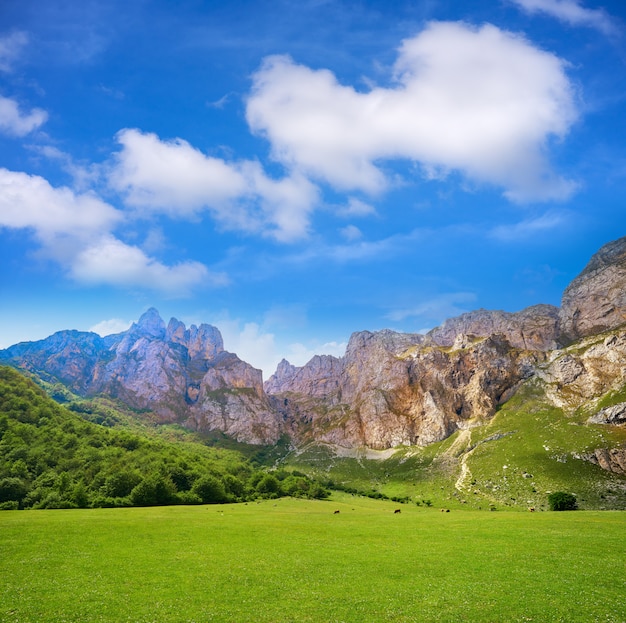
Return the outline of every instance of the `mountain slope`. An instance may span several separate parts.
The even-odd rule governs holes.
[[[111,396],[164,422],[177,422],[193,430],[220,431],[242,442],[271,445],[286,433],[297,447],[314,441],[335,445],[339,450],[363,447],[378,449],[430,444],[445,439],[456,431],[487,423],[529,378],[538,377],[544,382],[546,400],[561,409],[577,408],[591,403],[623,383],[626,357],[619,331],[607,343],[586,345],[599,331],[619,329],[626,317],[626,237],[601,248],[565,292],[561,309],[539,304],[516,313],[480,310],[448,320],[426,335],[363,331],[352,334],[344,357],[317,356],[300,368],[283,361],[275,374],[263,386],[261,372],[225,350],[219,330],[209,325],[186,327],[174,318],[166,326],[155,309],[150,309],[127,332],[102,338],[92,333],[64,331],[39,342],[20,344],[0,352],[0,360],[30,371],[51,382],[60,382],[83,396]],[[606,416],[606,426],[615,425],[615,418]],[[558,345],[581,344],[564,350]]]

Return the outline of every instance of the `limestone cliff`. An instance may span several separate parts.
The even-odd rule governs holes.
[[[343,358],[316,358],[302,367],[295,367],[284,360],[265,386],[295,439],[302,443],[312,439],[350,447],[364,446],[381,449],[401,445],[421,445],[444,439],[457,429],[476,424],[492,416],[499,404],[512,396],[521,382],[535,376],[545,385],[547,398],[557,406],[569,410],[585,407],[592,413],[591,422],[619,424],[625,421],[624,410],[614,407],[595,413],[593,403],[608,392],[620,390],[626,383],[626,335],[615,331],[609,335],[597,335],[602,331],[618,328],[626,320],[626,237],[603,247],[565,292],[561,309],[548,305],[537,305],[515,313],[479,310],[450,319],[424,336],[400,334],[390,331],[354,333]],[[558,345],[586,338],[569,349],[560,350]]]
[[[611,329],[626,323],[626,236],[605,245],[594,255],[584,269],[565,290],[559,315],[560,339],[563,344],[568,344],[575,340]]]
[[[252,443],[274,443],[280,435],[278,418],[262,388],[262,373],[225,350],[219,329],[205,324],[188,328],[182,323],[173,318],[167,327],[155,309],[149,309],[128,331],[102,339],[95,334],[75,331],[58,333],[40,342],[20,344],[0,352],[0,359],[31,371],[53,381],[58,380],[83,396],[107,395],[121,400],[133,408],[151,411],[163,422],[179,422],[193,429],[222,431],[241,441]]]
[[[436,344],[442,346],[452,346],[459,335],[467,335],[481,337],[486,337],[497,334],[502,334],[514,348],[532,350],[548,351],[558,347],[558,327],[559,309],[550,305],[536,305],[515,313],[511,313],[500,311],[477,310],[445,321],[442,325],[429,332],[428,337]]]

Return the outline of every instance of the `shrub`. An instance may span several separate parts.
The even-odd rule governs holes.
[[[280,490],[280,484],[277,478],[270,474],[265,474],[258,483],[256,487],[256,491],[261,494],[264,495],[278,494]]]
[[[7,478],[0,479],[0,503],[10,501],[21,502],[26,496],[28,492],[28,486],[20,478],[12,477]]]
[[[199,497],[202,502],[206,504],[223,503],[227,501],[227,496],[224,485],[220,480],[213,476],[207,475],[200,478],[194,482],[191,492]]]
[[[551,511],[558,511],[577,510],[577,503],[576,496],[570,493],[558,491],[553,493],[548,496],[548,502]]]
[[[130,499],[133,505],[140,506],[152,506],[172,504],[176,502],[176,490],[174,485],[169,478],[166,478],[158,474],[152,474],[143,479],[138,485],[134,487],[130,495]]]

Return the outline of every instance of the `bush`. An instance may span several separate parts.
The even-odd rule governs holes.
[[[138,485],[134,487],[130,495],[130,500],[134,506],[152,506],[173,504],[177,501],[176,496],[176,490],[174,485],[169,478],[166,478],[158,474],[152,474],[143,479]]]
[[[265,474],[261,479],[256,486],[256,491],[262,495],[270,495],[275,494],[277,495],[280,491],[280,484],[277,478],[270,474]]]
[[[551,511],[558,511],[577,510],[577,503],[576,496],[570,493],[562,492],[558,491],[553,493],[548,496],[548,502]]]
[[[7,478],[0,479],[0,503],[10,501],[21,502],[26,496],[28,492],[28,486],[20,478],[12,477]]]
[[[222,482],[213,476],[208,475],[200,478],[194,482],[191,492],[197,496],[204,504],[223,503],[227,501],[227,496],[224,485]]]

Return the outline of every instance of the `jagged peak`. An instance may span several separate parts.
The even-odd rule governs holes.
[[[137,323],[131,327],[131,331],[134,329],[139,331],[144,334],[156,337],[164,337],[166,329],[165,324],[157,309],[152,307],[141,315]]]
[[[221,333],[216,327],[204,323],[199,326],[193,324],[187,329],[184,323],[175,318],[171,318],[166,331],[166,340],[170,342],[180,344],[188,349],[189,356],[193,359],[210,359],[224,351],[223,339]]]

